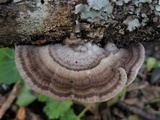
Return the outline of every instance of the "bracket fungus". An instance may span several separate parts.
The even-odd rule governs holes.
[[[15,57],[16,61],[16,65],[22,77],[31,88],[37,92],[60,100],[64,100],[68,99],[73,100],[84,103],[89,103],[100,102],[108,100],[112,98],[118,94],[124,87],[128,85],[134,80],[136,76],[138,71],[143,63],[144,59],[144,47],[140,44],[136,44],[123,48],[117,48],[113,43],[109,43],[103,48],[91,43],[84,43],[84,44],[72,46],[59,44],[40,46],[26,45],[22,45],[16,46],[16,52]]]

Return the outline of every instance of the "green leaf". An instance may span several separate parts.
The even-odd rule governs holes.
[[[37,97],[37,96],[31,93],[31,91],[30,87],[26,84],[24,84],[23,87],[18,95],[16,102],[17,105],[22,106],[27,106],[34,101]]]
[[[147,59],[147,63],[146,66],[148,71],[152,70],[154,67],[154,66],[157,62],[155,58],[154,57],[150,57]]]
[[[21,78],[18,71],[17,70],[14,59],[14,49],[4,48],[0,48],[0,83],[10,84],[14,83],[19,80],[21,80]]]
[[[49,118],[50,119],[57,119],[62,115],[63,115],[68,112],[69,109],[73,103],[71,102],[73,101],[61,101],[55,100],[50,98],[47,103],[43,110]]]
[[[60,116],[60,120],[80,120],[80,118],[76,115],[75,114],[72,109],[70,109],[62,115]]]
[[[40,96],[39,94],[37,100],[40,102],[44,102],[48,100],[48,97],[44,95],[40,94]]]

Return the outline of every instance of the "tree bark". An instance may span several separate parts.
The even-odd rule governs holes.
[[[141,2],[137,3],[135,1],[125,0],[120,3],[115,2],[106,0],[108,3],[105,5],[100,4],[98,1],[96,2],[92,0],[30,0],[0,0],[0,47],[12,47],[18,44],[47,44],[57,42],[62,42],[66,39],[71,37],[71,35],[86,41],[92,41],[98,43],[105,43],[109,41],[114,42],[118,44],[124,44],[134,42],[160,42],[160,18],[159,5],[158,1],[146,3]]]

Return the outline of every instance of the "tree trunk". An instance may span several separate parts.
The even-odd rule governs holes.
[[[79,38],[86,41],[91,41],[97,43],[104,43],[110,41],[120,44],[124,44],[132,42],[143,42],[147,41],[151,42],[160,41],[160,6],[158,1],[152,2],[139,2],[128,0],[124,0],[117,2],[112,1],[114,0],[103,0],[99,1],[95,0],[29,0],[0,0],[0,47],[8,46],[6,47],[12,47],[16,44],[45,44],[63,41],[72,36]]]

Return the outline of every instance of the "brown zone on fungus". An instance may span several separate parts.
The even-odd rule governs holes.
[[[105,94],[107,94],[113,91],[115,87],[116,88],[117,87],[120,82],[120,81],[116,82],[110,87],[112,88],[107,89],[104,91],[100,93],[92,93],[88,92],[90,93],[83,95],[85,94],[80,94],[72,92],[74,91],[59,92],[55,89],[52,88],[52,89],[49,90],[55,94],[55,95],[59,96],[68,97],[74,94],[75,97],[81,99],[81,98],[85,99],[89,97],[96,96],[102,97]],[[39,82],[34,79],[35,78],[34,75],[32,75],[31,71],[35,71],[33,70],[37,68],[35,67],[36,68],[32,68],[34,69],[30,71],[27,69],[27,65],[25,63],[24,66],[22,66],[24,70],[25,68],[27,75],[31,76],[31,78],[33,81],[37,86],[38,87],[40,87],[46,90],[47,91],[49,87],[45,86],[43,82],[43,84]],[[102,84],[100,82],[99,84],[94,86],[94,87],[98,87],[100,88],[105,87],[108,82],[111,82],[109,81],[113,79],[110,79],[115,76],[113,75],[111,75],[112,77],[108,80]],[[91,87],[91,86],[83,89],[80,89],[81,91],[85,92],[86,90],[87,89]],[[28,54],[27,52],[27,56],[30,58],[32,57],[30,57],[31,53],[31,50]],[[22,53],[23,50],[20,50],[20,52],[19,56],[23,55],[23,51]],[[121,79],[121,73],[118,72],[118,75]],[[32,63],[33,67],[34,65],[31,59],[30,60],[29,64],[30,63]],[[22,58],[24,57],[20,57],[22,61],[26,61]],[[44,79],[43,75],[42,74],[38,74],[43,78]],[[78,89],[76,89],[74,90],[78,92],[80,90]],[[60,88],[61,89],[63,89],[62,85]],[[57,84],[56,86],[58,87]],[[115,73],[116,73],[115,71],[114,75]]]
[[[34,49],[30,49],[28,53],[27,52],[27,57],[31,58],[30,60],[29,58],[29,63],[31,63],[32,67],[32,69],[30,72],[30,69],[29,71],[27,67],[28,65],[24,62],[24,66],[22,66],[24,70],[25,70],[27,75],[30,76],[33,81],[37,86],[42,88],[46,90],[46,92],[49,88],[48,86],[44,85],[44,81],[43,82],[41,81],[42,82],[36,81],[36,80],[34,76],[35,74],[39,74],[43,80],[46,80],[45,82],[49,83],[47,79],[46,79],[46,75],[45,77],[44,74],[37,73],[35,72],[35,73],[31,73],[32,70],[34,72],[35,71],[37,71],[36,68],[37,70],[37,66],[35,66],[36,61],[35,63],[34,60],[35,59],[32,59],[31,54],[32,56],[32,52],[30,52]],[[100,88],[105,87],[108,82],[111,82],[109,81],[113,79],[110,79],[114,77],[114,75],[111,75],[109,80],[108,81],[104,81],[103,84],[101,83],[93,85],[87,88],[83,88],[79,89],[81,88],[74,89],[76,90],[80,90],[85,92],[87,90],[85,89],[89,89],[91,87],[98,87]],[[107,91],[102,92],[100,96],[102,96],[104,94],[111,92],[116,85],[117,87],[118,82],[117,80],[117,84],[115,81],[115,83],[111,88],[106,90]],[[56,94],[59,95],[58,94],[63,94],[62,96],[66,96],[74,94],[71,91],[66,93],[58,93],[60,92],[57,93],[56,90],[52,89],[51,91]],[[21,47],[19,50],[20,54],[19,52],[18,56],[21,60],[20,61],[25,61],[23,57],[19,57],[22,56],[23,56],[24,53],[22,52],[26,52],[22,50],[25,49]],[[77,96],[79,98],[83,97],[81,96],[85,96],[87,97],[88,95],[91,96],[95,94],[96,93],[90,93],[85,95],[75,94],[75,96]],[[55,84],[57,87],[58,88],[63,89],[63,87],[61,87],[63,86],[59,87]],[[119,75],[121,75],[120,73]]]

